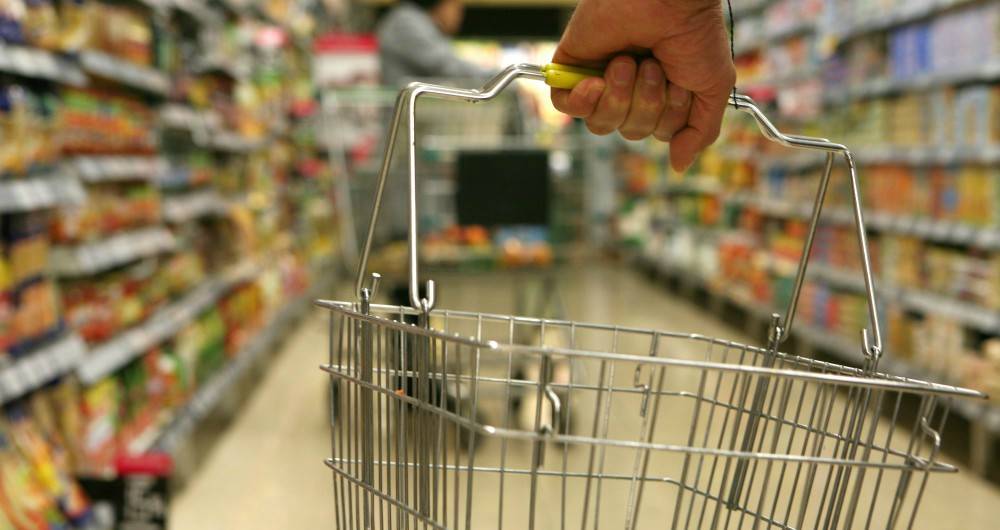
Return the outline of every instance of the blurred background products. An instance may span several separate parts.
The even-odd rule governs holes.
[[[388,43],[376,35],[388,12],[423,9],[389,0],[0,0],[0,529],[113,529],[123,525],[127,488],[157,483],[132,495],[159,506],[141,528],[313,528],[334,526],[327,454],[340,398],[316,366],[328,361],[328,316],[309,305],[316,298],[352,300],[359,245],[366,231],[397,87],[380,62]],[[771,312],[788,302],[826,158],[779,148],[740,113],[727,114],[720,139],[684,174],[670,170],[668,144],[590,135],[583,124],[553,110],[545,84],[524,82],[483,106],[421,99],[415,129],[421,272],[439,280],[441,307],[684,330],[690,322],[720,335],[758,343]],[[826,137],[850,146],[858,172],[885,347],[880,369],[894,375],[975,388],[993,396],[987,403],[956,403],[948,419],[943,454],[964,472],[928,493],[926,527],[992,528],[999,513],[1000,353],[1000,3],[986,0],[734,0],[736,88],[754,99],[782,131]],[[858,337],[867,315],[847,172],[836,164],[788,351],[842,364],[859,365]],[[549,63],[574,0],[465,0],[461,26],[435,32],[435,47],[459,64],[425,80],[471,87],[510,63]],[[384,275],[376,302],[408,304],[405,156],[393,159],[387,198],[369,269]],[[556,366],[561,381],[576,382],[571,365]],[[534,379],[538,370],[529,366],[511,377]],[[901,414],[915,414],[918,404],[903,404]],[[534,420],[522,405],[517,422]]]

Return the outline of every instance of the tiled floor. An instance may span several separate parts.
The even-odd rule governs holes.
[[[326,355],[327,333],[324,316],[317,311],[290,339],[235,422],[230,427],[196,475],[173,503],[171,528],[189,530],[212,529],[309,529],[334,527],[334,499],[330,472],[321,462],[331,451],[325,404],[326,378],[316,369]],[[567,318],[693,332],[751,343],[756,343],[626,270],[602,266],[577,268],[561,273],[558,279]],[[915,527],[925,529],[994,529],[1000,527],[1000,491],[963,470],[960,474],[937,474],[931,477]],[[518,280],[509,276],[481,274],[468,276],[439,275],[441,307],[505,313],[512,309]],[[666,501],[647,494],[639,528],[668,528],[675,497]],[[497,481],[478,481],[473,507],[480,515],[497,510],[497,492],[490,489]],[[639,420],[616,411],[612,430],[628,431]],[[544,511],[559,514],[559,493],[541,497]],[[496,444],[484,443],[477,451],[486,462],[498,451]],[[538,529],[558,528],[559,517],[540,518]],[[519,520],[526,507],[507,507],[511,522]],[[633,462],[609,462],[609,469],[628,472]],[[571,504],[581,497],[570,488],[570,520],[577,520]],[[602,516],[602,528],[621,528],[621,522],[607,521]],[[523,460],[526,447],[511,451],[512,458]],[[632,373],[621,373],[612,377],[631,382]],[[609,486],[605,498],[614,498],[614,488]],[[735,519],[727,528],[737,528]]]

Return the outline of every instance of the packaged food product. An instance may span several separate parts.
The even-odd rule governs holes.
[[[60,44],[60,25],[56,10],[51,0],[24,0],[25,10],[22,25],[25,38],[28,42],[36,46],[49,49],[57,49]]]
[[[22,25],[24,14],[24,3],[20,0],[4,0],[0,5],[0,41],[16,44],[22,44],[25,39]]]
[[[22,285],[14,291],[15,310],[12,320],[13,332],[17,338],[17,344],[15,348],[23,350],[31,349],[33,344],[37,341],[42,340],[56,330],[60,323],[58,310],[59,306],[59,301],[54,284],[50,280],[38,279]]]
[[[47,496],[55,501],[63,516],[73,523],[83,523],[89,515],[89,507],[85,496],[73,476],[62,448],[52,443],[53,439],[46,437],[35,421],[24,408],[16,407],[8,411],[9,431],[11,439],[34,469],[39,484]]]
[[[121,422],[120,414],[122,398],[118,380],[113,377],[108,377],[83,390],[82,409],[83,421],[80,440],[82,457],[79,467],[82,473],[99,475],[111,472],[114,457],[117,453],[119,445],[117,435]]]
[[[0,512],[18,529],[48,529],[52,523],[59,524],[63,523],[58,509],[53,499],[49,497],[29,462],[24,458],[11,439],[6,422],[0,422]]]

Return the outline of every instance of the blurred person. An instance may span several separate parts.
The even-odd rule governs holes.
[[[459,31],[464,17],[464,4],[462,0],[402,0],[383,16],[376,29],[380,58],[380,65],[383,84],[390,86],[401,86],[411,81],[420,79],[485,77],[488,73],[475,65],[457,57],[450,38]],[[405,216],[407,195],[404,185],[387,189],[388,212],[386,220],[391,227],[391,239],[404,242],[408,220]],[[411,305],[406,284],[390,286],[389,294],[393,304],[405,306]]]
[[[462,0],[402,0],[383,17],[376,29],[381,65],[382,80],[385,85],[400,86],[416,78],[441,78],[480,77],[486,74],[482,69],[460,58],[455,54],[450,37],[459,31],[464,17],[464,5]]]
[[[563,34],[552,62],[579,66],[604,68],[604,77],[585,80],[571,90],[553,89],[550,97],[557,110],[585,120],[588,130],[602,136],[617,130],[625,138],[634,140],[652,136],[670,144],[671,166],[681,172],[691,165],[698,153],[717,139],[728,98],[735,84],[735,72],[725,28],[721,2],[717,0],[581,0]]]

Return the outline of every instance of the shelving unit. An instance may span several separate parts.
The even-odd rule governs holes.
[[[113,235],[101,240],[70,246],[52,248],[51,271],[58,276],[75,276],[92,275],[146,257],[154,256],[175,249],[178,243],[172,232],[164,227],[149,227]]]
[[[0,213],[25,212],[44,209],[62,205],[69,205],[82,203],[85,199],[85,193],[80,183],[75,177],[59,172],[54,174],[37,176],[11,181],[0,181]]]
[[[86,356],[86,346],[76,333],[66,332],[53,341],[0,368],[0,405],[17,399],[51,381],[73,371]]]
[[[783,131],[831,138],[852,148],[861,178],[866,223],[877,267],[876,290],[883,312],[882,330],[895,326],[909,333],[938,333],[939,341],[965,346],[954,354],[970,367],[941,372],[909,351],[894,351],[890,343],[880,366],[892,374],[975,386],[995,395],[975,373],[994,373],[985,345],[1000,338],[1000,305],[988,294],[1000,281],[1000,216],[988,213],[1000,211],[1000,137],[988,132],[1000,102],[1000,56],[995,48],[957,49],[959,24],[983,24],[982,31],[973,28],[977,42],[994,42],[1000,31],[981,22],[1000,18],[1000,5],[977,0],[897,1],[881,7],[862,2],[813,3],[795,0],[771,0],[736,13],[738,89],[751,94]],[[787,267],[774,267],[778,250],[787,261],[811,214],[812,198],[826,155],[775,149],[735,115],[728,117],[720,140],[686,176],[665,171],[665,152],[642,143],[629,143],[616,155],[630,160],[623,164],[621,238],[644,256],[644,264],[690,288],[708,292],[764,319],[789,280]],[[854,215],[844,199],[843,167],[834,176],[808,281],[822,296],[841,297],[845,308],[862,293],[861,274],[825,259],[845,259],[840,237],[854,227]],[[957,413],[969,422],[976,470],[986,474],[1000,429],[1000,406],[991,403],[958,405]],[[816,321],[798,322],[796,334],[846,362],[858,362],[856,340],[820,323]],[[731,249],[739,249],[750,273],[747,285],[728,285],[722,269]],[[884,270],[897,264],[913,265],[900,285]],[[946,270],[981,273],[945,284]],[[816,312],[841,310],[841,298]],[[727,285],[737,296],[718,292],[717,285]],[[901,247],[913,252],[898,258]],[[982,300],[969,298],[977,288]]]
[[[27,138],[11,134],[31,154],[0,169],[0,337],[0,414],[32,415],[37,402],[51,402],[80,421],[80,431],[50,436],[73,445],[74,469],[59,469],[69,475],[112,474],[114,453],[175,452],[238,381],[250,384],[250,367],[265,360],[329,280],[337,246],[316,243],[317,226],[336,232],[336,208],[316,209],[316,202],[333,204],[333,173],[323,163],[301,109],[310,107],[310,64],[302,44],[310,38],[268,9],[219,1],[155,0],[120,2],[97,0],[86,7],[97,35],[105,24],[131,28],[106,38],[90,36],[66,50],[63,41],[0,43],[0,67],[11,104],[25,106]],[[8,340],[10,314],[31,298],[46,304],[51,325]],[[134,382],[147,376],[172,386],[170,399]],[[287,36],[279,43],[250,38],[261,32]],[[35,316],[17,314],[19,330],[33,322]],[[127,45],[112,45],[112,37],[137,39]],[[42,264],[26,270],[23,254]],[[0,422],[0,438],[7,440],[6,422]],[[17,262],[8,270],[16,244]],[[299,170],[309,160],[309,172]]]

